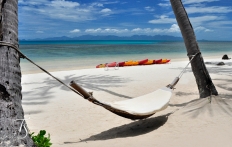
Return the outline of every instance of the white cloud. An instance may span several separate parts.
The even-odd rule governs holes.
[[[142,29],[144,28],[134,28],[136,29],[132,29],[131,32],[136,33],[143,34],[147,34],[160,31],[160,29],[156,29],[146,28]]]
[[[189,17],[190,21],[194,26],[198,26],[202,24],[203,23],[207,22],[221,20],[225,18],[223,16],[209,15],[203,15],[205,16]],[[170,18],[170,17],[166,15],[162,15],[157,18],[159,19],[150,20],[149,23],[158,24],[171,24],[176,23],[176,19],[174,18]]]
[[[105,33],[123,33],[128,32],[128,29],[106,29],[102,31]]]
[[[227,13],[232,12],[232,8],[230,7],[222,7],[218,6],[206,7],[197,7],[193,6],[195,7],[186,7],[186,10],[188,14],[197,13]]]
[[[20,5],[32,5],[33,6],[38,5],[42,5],[48,3],[48,0],[41,0],[37,1],[29,0],[19,0],[18,3]]]
[[[75,29],[71,31],[69,32],[71,33],[79,33],[81,31],[79,29]]]
[[[213,30],[205,28],[205,27],[200,26],[195,28],[194,27],[194,31],[199,32],[212,32]]]
[[[40,31],[36,31],[36,33],[41,34],[45,32],[38,30]]]
[[[136,28],[131,30],[133,31],[131,32],[139,32],[143,30],[140,28]]]
[[[97,33],[102,31],[102,29],[100,28],[96,29],[86,29],[85,32],[88,33]]]
[[[105,6],[101,3],[98,3],[96,2],[91,4],[92,7],[97,6],[97,7],[101,7]]]
[[[22,4],[25,3],[24,0],[18,0],[18,4]]]
[[[183,0],[183,4],[190,4],[203,3],[212,2],[219,1],[221,0]]]
[[[146,11],[150,11],[151,12],[155,11],[155,8],[148,6],[144,8]]]
[[[185,8],[189,16],[190,21],[194,28],[195,28],[196,32],[211,32],[216,30],[216,28],[221,28],[225,29],[225,27],[229,27],[229,25],[221,23],[230,20],[228,14],[232,12],[232,7],[229,5],[220,6],[219,2],[214,6],[207,4],[208,3],[216,2],[221,0],[182,0],[185,6]],[[167,16],[163,17],[160,16],[160,17],[153,20],[150,20],[149,23],[160,24],[174,23],[173,19]],[[158,4],[158,5],[162,7],[168,7],[169,1],[170,0],[162,0],[165,2]],[[210,29],[202,27],[204,25],[205,27],[209,27],[213,29]],[[170,12],[169,15],[174,13]]]
[[[107,28],[105,29],[99,28],[95,29],[86,29],[85,32],[88,33],[110,33],[108,34],[113,33],[124,33],[130,31],[127,29],[117,29]]]
[[[210,15],[203,15],[205,16],[191,17],[189,18],[191,23],[195,26],[199,26],[203,23],[215,21],[220,20],[221,20],[225,17]]]
[[[159,3],[158,5],[162,7],[170,7],[171,6],[170,2],[166,3]]]
[[[176,23],[176,19],[174,18],[170,18],[166,15],[162,15],[157,18],[159,19],[156,19],[148,21],[149,23],[156,24],[164,24],[167,23],[165,24],[170,23]]]
[[[131,32],[136,33],[142,34],[146,34],[161,33],[176,33],[180,32],[179,26],[176,24],[172,24],[170,28],[165,29],[153,28],[155,29],[147,28],[142,29],[144,28],[136,28],[131,30]]]
[[[51,3],[46,4],[49,5],[55,8],[59,7],[64,8],[72,8],[80,6],[81,5],[77,2],[68,1],[62,0],[54,0],[56,1],[51,1]]]
[[[59,20],[64,21],[80,22],[82,21],[95,20],[101,17],[107,16],[113,14],[112,10],[108,8],[104,8],[104,3],[106,3],[107,2],[97,3],[93,3],[81,4],[77,2],[68,0],[52,0],[54,1],[46,0],[41,0],[37,1],[31,0],[19,0],[20,11],[21,15],[24,14],[40,15],[45,17],[46,18],[50,18]]]
[[[103,13],[107,13],[112,12],[111,9],[107,8],[103,9],[99,12]]]
[[[218,21],[210,22],[209,26],[213,27],[214,28],[218,28],[222,29],[226,28],[230,28],[231,31],[232,29],[232,21],[228,20],[221,20],[223,21]]]
[[[168,28],[168,32],[180,32],[179,26],[177,24],[173,24],[169,30]]]

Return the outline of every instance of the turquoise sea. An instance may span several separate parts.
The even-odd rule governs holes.
[[[74,69],[91,68],[95,68],[96,64],[104,63],[124,61],[131,60],[139,60],[147,58],[151,59],[155,59],[166,58],[170,59],[187,58],[186,54],[187,54],[185,47],[184,42],[180,41],[179,42],[163,41],[146,41],[142,40],[130,41],[97,41],[93,40],[89,41],[83,40],[85,41],[20,41],[20,50],[28,57],[35,62],[42,66],[49,71],[60,70]],[[203,57],[212,56],[221,56],[225,53],[232,57],[232,42],[219,42],[207,41],[203,42],[198,42],[200,49],[202,53]],[[22,59],[21,62],[21,69],[23,73],[38,72],[39,70],[27,61]]]

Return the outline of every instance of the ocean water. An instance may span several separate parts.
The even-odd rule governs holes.
[[[166,58],[170,59],[187,58],[186,54],[187,54],[184,43],[184,42],[153,41],[152,41],[20,41],[20,49],[22,53],[23,53],[32,60],[42,66],[49,71],[71,69],[92,68],[101,63],[108,63],[116,61],[117,62],[130,60],[155,59]],[[203,57],[212,56],[221,56],[225,53],[232,57],[232,42],[210,42],[198,42],[200,49],[202,53]],[[31,65],[28,61],[21,59],[21,69],[23,73],[36,72],[40,71],[33,65]]]

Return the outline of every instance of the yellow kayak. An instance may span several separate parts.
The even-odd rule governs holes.
[[[106,64],[100,64],[95,67],[97,68],[102,68],[106,67]]]

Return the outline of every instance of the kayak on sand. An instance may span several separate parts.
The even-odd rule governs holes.
[[[144,65],[159,64],[165,64],[170,62],[170,59],[162,59],[154,60],[145,59],[137,61],[132,60],[120,62],[116,63],[118,62],[114,62],[102,64],[97,65],[96,68],[114,67],[118,67],[131,66]]]

